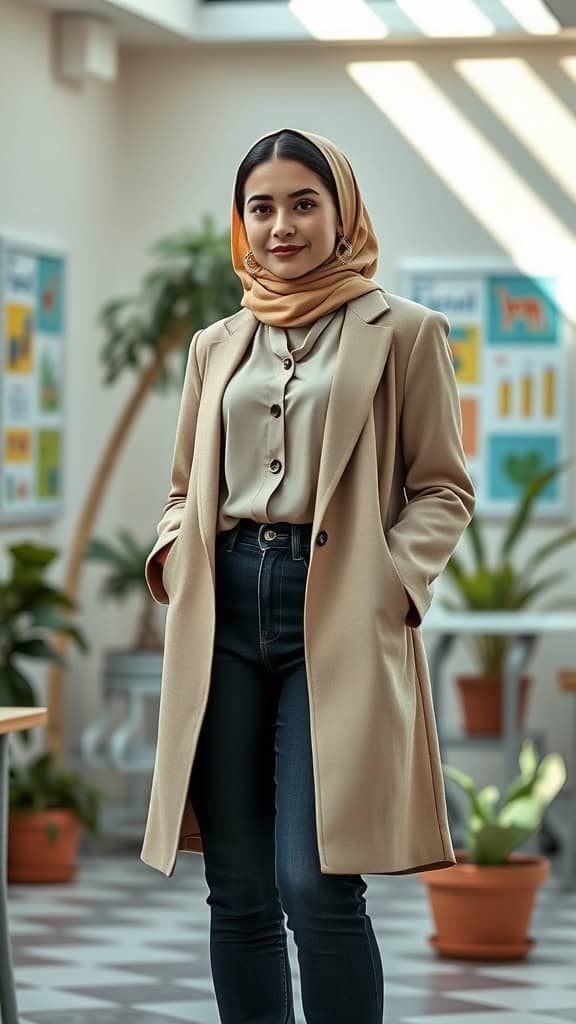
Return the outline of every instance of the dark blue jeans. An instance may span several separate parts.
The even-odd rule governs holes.
[[[317,848],[313,771],[303,633],[304,593],[309,560],[311,527],[282,523],[263,526],[244,519],[233,530],[218,534],[216,545],[216,632],[210,692],[190,782],[190,791],[202,836],[210,920],[210,960],[221,1024],[294,1024],[292,993],[283,911],[297,947],[303,1007],[308,1024],[381,1024],[383,1017],[383,976],[381,959],[364,898],[367,886],[361,875],[322,875]]]

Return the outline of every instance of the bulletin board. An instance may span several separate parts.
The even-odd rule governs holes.
[[[63,490],[64,379],[65,361],[66,257],[61,250],[0,233],[0,340],[2,355],[0,378],[0,423],[2,450],[0,469],[0,522],[51,519],[62,510]]]
[[[492,517],[506,516],[515,509],[526,480],[575,453],[569,418],[570,368],[569,357],[570,327],[556,299],[556,282],[553,276],[527,276],[513,267],[463,261],[451,264],[410,260],[400,264],[401,294],[436,310],[442,311],[451,323],[450,342],[460,394],[464,447],[477,496],[477,512]],[[566,469],[550,481],[534,507],[534,518],[562,518],[569,514]]]

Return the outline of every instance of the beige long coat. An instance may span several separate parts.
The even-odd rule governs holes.
[[[447,562],[474,510],[475,496],[462,448],[460,407],[445,316],[399,296],[374,291],[348,303],[326,417],[313,522],[311,556],[305,594],[304,634],[311,721],[318,851],[322,873],[406,873],[453,865],[455,859],[448,827],[443,779],[426,657],[419,625],[430,604],[432,583]],[[215,619],[214,547],[219,492],[222,392],[247,349],[258,323],[245,309],[195,334],[191,342],[177,427],[169,495],[158,528],[158,539],[146,562],[146,579],[156,601],[168,605],[156,758],[141,860],[171,877],[179,849],[203,853],[199,829],[187,790],[210,685]],[[176,538],[164,566],[154,558],[158,550]],[[322,531],[326,543],[314,543]]]

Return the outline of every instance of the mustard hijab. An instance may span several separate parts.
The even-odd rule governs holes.
[[[353,171],[345,155],[330,140],[298,129],[295,134],[301,135],[315,145],[326,158],[335,180],[344,232],[352,247],[350,258],[343,264],[334,258],[316,269],[293,280],[284,280],[262,266],[253,275],[246,270],[243,260],[250,248],[244,226],[233,197],[231,242],[233,267],[242,282],[244,293],[241,305],[251,310],[256,318],[264,323],[280,326],[300,326],[315,320],[352,299],[381,288],[376,282],[371,281],[377,266],[378,244]],[[278,133],[273,131],[258,141]]]

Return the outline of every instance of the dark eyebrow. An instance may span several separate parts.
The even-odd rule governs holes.
[[[312,188],[303,188],[305,189],[298,190],[292,193],[288,194],[288,198],[296,198],[311,193],[318,196],[321,194]],[[249,203],[256,200],[261,201],[272,201],[273,197],[270,195],[253,195],[246,201]]]

